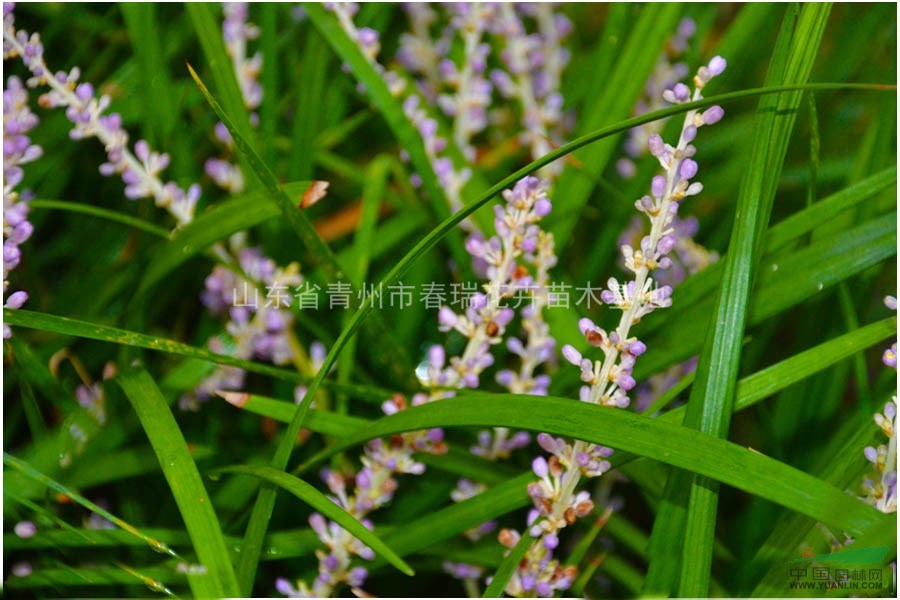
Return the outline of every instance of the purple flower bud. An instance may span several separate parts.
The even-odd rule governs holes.
[[[667,234],[661,238],[657,245],[657,252],[662,255],[666,255],[674,249],[677,242],[676,237],[672,234]]]
[[[892,347],[884,351],[882,358],[883,364],[891,368],[897,368],[898,364],[897,359],[897,345],[893,343]]]
[[[548,534],[544,536],[543,542],[545,547],[549,550],[553,550],[559,545],[559,541],[558,537],[554,534]]]
[[[686,102],[690,97],[690,91],[688,87],[683,83],[678,83],[673,87],[672,92],[676,99],[680,102]]]
[[[419,132],[422,137],[426,140],[430,140],[436,135],[437,131],[437,123],[435,120],[426,118],[419,122],[418,127]]]
[[[540,478],[547,478],[549,475],[549,469],[547,461],[541,455],[533,460],[532,464],[532,468],[535,474]]]
[[[536,584],[536,580],[534,576],[529,574],[527,575],[523,575],[520,580],[522,588],[526,591],[529,591],[533,590]]]
[[[457,324],[458,316],[448,306],[444,306],[439,310],[438,317],[440,326],[446,330],[448,330]]]
[[[149,146],[147,141],[142,139],[143,140],[138,140],[135,144],[135,154],[140,161],[144,162],[149,158],[150,154]]]
[[[616,163],[616,169],[619,175],[624,179],[629,179],[635,176],[636,172],[636,166],[634,162],[627,158],[621,158]]]
[[[7,298],[5,306],[12,309],[17,309],[24,305],[28,298],[28,294],[24,291],[16,291]]]
[[[666,178],[661,175],[657,175],[653,177],[651,184],[651,192],[653,196],[657,198],[661,198],[665,194],[666,186]]]
[[[530,441],[530,434],[525,431],[520,431],[516,433],[508,440],[507,444],[510,449],[516,449],[524,447],[528,445]]]
[[[616,380],[616,382],[622,390],[628,391],[632,389],[636,384],[636,382],[632,376],[625,374],[621,374]]]
[[[636,357],[641,355],[646,352],[646,345],[639,340],[636,340],[629,345],[628,351],[631,355]]]
[[[716,76],[720,74],[726,69],[727,63],[725,59],[720,56],[714,56],[710,61],[707,67],[709,71],[711,77]]]
[[[471,296],[470,301],[470,307],[474,310],[478,311],[484,308],[487,304],[488,298],[485,294],[480,293],[476,293]]]
[[[367,27],[363,27],[358,30],[358,34],[357,38],[360,44],[364,46],[372,46],[378,42],[379,35],[376,31],[372,29]]]
[[[704,112],[702,116],[702,120],[705,125],[711,125],[717,122],[723,118],[724,114],[724,110],[720,106],[716,105],[711,107]]]
[[[544,217],[550,213],[552,208],[552,205],[549,199],[545,198],[541,198],[535,203],[534,210],[535,214],[539,217]]]
[[[579,393],[579,397],[580,401],[585,402],[589,402],[591,399],[591,387],[586,385],[585,385],[580,388]]]
[[[512,320],[515,314],[514,310],[508,307],[503,307],[494,318],[494,323],[501,327],[506,327]]]
[[[868,461],[874,464],[877,462],[877,452],[875,448],[870,446],[864,448],[864,455]]]
[[[677,33],[678,37],[685,39],[689,38],[693,36],[696,30],[696,24],[693,19],[685,18],[680,21],[677,29]]]
[[[443,347],[439,345],[432,345],[428,351],[428,360],[431,367],[439,369],[442,368],[445,362],[446,355]]]
[[[265,322],[266,330],[270,332],[277,332],[282,331],[285,327],[285,321],[281,312],[277,310],[267,310],[265,316]]]
[[[582,358],[582,355],[572,346],[567,344],[563,346],[562,351],[563,356],[571,363],[576,366],[580,366]]]
[[[321,563],[324,568],[328,571],[332,572],[336,570],[340,563],[337,557],[330,553]]]
[[[697,129],[694,125],[689,125],[684,129],[682,133],[682,137],[684,141],[689,142],[693,141],[696,137],[697,133]]]
[[[649,137],[648,142],[648,147],[651,154],[656,157],[660,157],[665,151],[665,145],[660,135],[658,134],[654,134]]]
[[[90,100],[93,96],[94,92],[93,87],[90,83],[82,83],[77,86],[75,90],[75,94],[81,102],[86,102]]]
[[[33,537],[37,533],[37,529],[34,523],[30,521],[21,521],[15,525],[14,530],[15,534],[19,537],[25,539]]]
[[[353,567],[348,574],[347,582],[350,586],[355,587],[359,587],[363,585],[367,577],[367,570],[362,567]]]
[[[681,179],[688,180],[695,176],[698,170],[698,166],[696,162],[692,159],[686,158],[682,162],[679,168],[679,175]]]
[[[13,243],[7,241],[3,247],[3,257],[4,263],[12,264],[13,263],[18,264],[21,256],[21,252],[18,247]]]
[[[596,329],[596,325],[591,319],[587,318],[581,318],[578,322],[578,327],[581,333],[584,335],[589,331]]]
[[[294,597],[296,590],[287,578],[280,577],[275,580],[275,587],[278,592],[284,596],[290,597]]]
[[[436,160],[433,164],[436,176],[441,180],[443,180],[453,174],[453,165],[449,158],[441,158]]]
[[[500,371],[496,375],[496,381],[501,385],[505,387],[510,387],[514,379],[514,374],[511,370],[505,369]]]
[[[481,236],[471,235],[466,239],[465,246],[466,250],[474,257],[478,258],[484,256],[486,250],[484,240],[479,237]]]

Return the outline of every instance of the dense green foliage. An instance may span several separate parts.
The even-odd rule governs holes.
[[[834,539],[852,535],[855,548],[887,547],[883,565],[896,559],[896,514],[882,514],[858,498],[869,465],[862,448],[880,442],[872,418],[896,392],[896,371],[883,366],[880,353],[896,339],[897,323],[882,298],[896,294],[896,5],[568,4],[559,9],[575,23],[561,91],[574,122],[564,143],[534,162],[513,139],[480,138],[463,210],[453,213],[421,139],[381,77],[325,7],[252,4],[251,19],[260,26],[262,103],[251,120],[222,40],[218,5],[36,3],[16,6],[16,27],[42,33],[47,63],[66,70],[80,65],[83,79],[109,95],[128,132],[172,156],[167,175],[182,187],[200,181],[204,192],[193,223],[180,228],[150,200],[128,201],[119,178],[99,175],[104,149],[96,140],[70,141],[65,109],[34,109],[42,122],[30,135],[45,155],[24,167],[34,229],[10,281],[31,296],[23,309],[3,311],[13,336],[4,342],[4,550],[6,592],[39,596],[273,596],[276,577],[314,579],[319,541],[306,522],[314,510],[345,526],[376,552],[364,590],[378,596],[448,596],[472,592],[443,571],[443,561],[471,563],[499,576],[486,592],[498,596],[524,544],[507,560],[494,532],[474,543],[461,534],[491,519],[522,531],[537,444],[515,451],[507,461],[490,462],[467,452],[483,427],[509,427],[579,439],[614,448],[611,471],[588,485],[597,505],[594,515],[566,531],[560,561],[580,567],[572,593],[608,598],[653,593],[696,597],[788,594],[790,560],[831,551]],[[215,245],[242,231],[280,266],[297,260],[308,282],[447,284],[474,280],[459,223],[467,217],[489,229],[500,192],[559,157],[565,165],[551,192],[553,210],[543,224],[557,236],[553,280],[579,286],[623,273],[617,243],[658,165],[649,155],[637,161],[637,177],[625,180],[616,171],[624,134],[633,126],[717,103],[727,116],[696,143],[704,192],[680,207],[700,221],[696,240],[721,258],[677,287],[671,308],[648,317],[635,329],[648,348],[633,371],[639,383],[697,355],[699,370],[684,374],[642,414],[578,402],[578,369],[559,359],[547,397],[509,394],[485,375],[478,390],[385,417],[379,407],[386,399],[422,390],[416,375],[432,343],[462,349],[462,336],[438,331],[437,311],[416,302],[402,310],[352,298],[347,309],[293,310],[298,358],[286,364],[238,358],[206,345],[224,326],[199,300],[208,273],[223,260]],[[422,456],[426,474],[400,477],[397,497],[365,527],[328,499],[318,469],[358,469],[360,448],[374,437],[443,426],[448,453]],[[729,63],[701,101],[634,118],[633,108],[667,39],[685,15],[697,22],[697,33],[683,59],[693,71],[717,54]],[[248,189],[234,194],[217,189],[203,172],[203,161],[222,152],[212,133],[219,120],[228,127]],[[588,351],[577,321],[584,316],[612,328],[616,311],[573,304],[546,312],[556,342]],[[194,412],[178,405],[217,365],[243,368],[247,396],[208,399]],[[381,32],[383,56],[393,56],[406,20],[398,4],[364,4],[356,20]],[[102,423],[76,401],[76,386],[104,379]],[[488,491],[456,504],[448,496],[459,477],[486,484]],[[301,210],[297,203],[316,180],[330,182],[325,199]],[[317,340],[329,351],[321,370],[305,350]],[[21,521],[34,521],[38,534],[23,538],[12,529]],[[5,73],[28,77],[19,59],[7,59]],[[33,571],[23,578],[11,573],[12,566],[27,560]],[[117,527],[98,528],[87,519],[97,512]],[[511,354],[500,345],[495,362],[504,366]],[[293,402],[299,384],[310,388],[302,403]],[[664,133],[679,133],[673,117]]]

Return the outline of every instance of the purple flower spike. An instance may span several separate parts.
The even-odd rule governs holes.
[[[131,179],[126,182],[125,195],[130,198],[153,198],[157,206],[165,208],[173,215],[180,226],[192,221],[195,201],[183,201],[191,196],[172,182],[164,183],[159,176],[169,160],[166,156],[147,151],[145,160],[135,156],[128,148],[129,137],[121,126],[121,118],[105,114],[111,102],[109,96],[94,97],[94,86],[87,82],[78,82],[80,71],[76,68],[67,74],[47,75],[53,72],[44,63],[42,42],[39,35],[15,29],[14,13],[8,12],[4,18],[4,57],[19,55],[33,76],[28,83],[33,86],[44,85],[51,89],[40,97],[41,106],[64,108],[66,116],[74,126],[68,135],[76,140],[94,137],[102,142],[107,153],[107,162],[100,168],[104,175],[129,172]],[[7,89],[4,93],[4,121],[7,121]],[[5,155],[5,171],[12,164]],[[5,131],[4,148],[8,146]]]
[[[623,281],[611,277],[599,298],[612,309],[621,311],[620,323],[605,333],[588,319],[581,319],[577,326],[591,346],[600,348],[602,356],[595,360],[587,358],[570,345],[562,348],[563,358],[579,368],[583,383],[579,395],[581,401],[624,409],[630,402],[628,392],[637,386],[632,372],[637,358],[646,352],[646,345],[631,336],[631,329],[644,315],[672,305],[672,287],[667,284],[659,285],[658,277],[664,268],[674,267],[673,259],[680,259],[682,252],[679,243],[684,227],[677,219],[679,202],[702,191],[702,184],[689,182],[698,172],[693,143],[704,120],[696,111],[687,111],[677,145],[665,145],[657,130],[646,135],[648,149],[658,160],[663,172],[653,177],[650,194],[638,200],[634,206],[650,220],[650,233],[623,236],[620,246],[629,278]],[[555,592],[567,589],[575,579],[575,570],[567,570],[551,557],[558,544],[558,532],[578,518],[590,515],[594,508],[589,493],[577,490],[580,479],[601,476],[610,469],[611,449],[580,441],[568,443],[541,433],[537,439],[542,449],[552,455],[549,461],[541,457],[533,462],[533,470],[540,479],[529,484],[528,492],[535,505],[528,518],[528,532],[535,538],[506,590],[509,595],[552,596]],[[667,102],[680,102],[702,98],[702,88],[714,74],[702,66],[694,79],[695,89],[676,81],[667,82],[661,94]],[[500,538],[506,547],[512,547],[518,534],[506,531]],[[692,23],[685,25],[678,35],[689,36],[694,30]],[[722,115],[713,110],[709,115],[711,123],[719,120]],[[683,48],[686,39],[678,39],[671,45]],[[712,63],[712,70],[718,72],[725,66]],[[677,77],[687,76],[686,68]]]
[[[3,285],[4,297],[9,291],[9,278],[12,271],[20,264],[22,257],[20,246],[30,238],[33,232],[33,226],[27,219],[29,208],[27,200],[31,192],[20,193],[15,189],[21,182],[25,174],[22,166],[39,158],[43,152],[39,146],[32,144],[28,134],[38,123],[38,117],[30,110],[28,93],[21,80],[14,76],[8,78],[3,93],[3,113],[4,181],[3,211],[4,215],[3,240]],[[29,297],[25,291],[14,291],[4,301],[5,308],[19,309]],[[8,339],[11,335],[11,329],[4,323],[3,338]],[[7,18],[11,23],[12,15]]]

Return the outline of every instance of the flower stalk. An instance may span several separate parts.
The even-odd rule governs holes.
[[[631,330],[646,314],[671,305],[671,287],[658,287],[652,275],[656,270],[671,268],[672,262],[668,256],[677,242],[672,224],[682,200],[702,192],[702,184],[691,181],[698,173],[693,142],[700,127],[718,122],[724,114],[720,107],[714,106],[701,113],[695,110],[686,113],[681,133],[675,146],[664,143],[659,135],[651,136],[648,143],[651,152],[659,161],[664,173],[653,177],[650,194],[639,199],[634,206],[650,220],[650,233],[641,240],[639,249],[627,244],[621,248],[626,267],[634,277],[624,285],[612,277],[601,295],[602,302],[623,312],[614,331],[607,332],[587,318],[581,319],[578,327],[589,345],[601,348],[603,360],[590,360],[569,344],[562,349],[563,356],[582,371],[581,401],[603,406],[623,408],[629,406],[628,392],[637,385],[632,375],[635,360],[647,350],[645,344],[631,335]],[[534,460],[532,466],[538,480],[527,487],[535,506],[528,517],[529,533],[535,539],[506,588],[510,595],[546,597],[569,588],[575,576],[574,567],[564,567],[551,556],[559,543],[558,532],[593,511],[594,505],[587,492],[577,490],[582,479],[600,476],[611,467],[607,459],[613,450],[599,445],[577,440],[572,443],[543,433],[538,436],[540,446],[551,455],[549,460],[541,456]],[[696,73],[693,92],[681,82],[663,93],[666,102],[679,103],[701,99],[704,86],[725,69],[725,60],[717,56]],[[500,542],[511,548],[519,541],[518,531],[502,530]]]

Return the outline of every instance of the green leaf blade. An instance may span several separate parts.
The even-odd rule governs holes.
[[[211,576],[207,581],[219,595],[234,596],[238,594],[238,585],[235,573],[218,519],[183,436],[164,398],[147,372],[140,368],[129,368],[118,375],[116,380],[131,403],[148,437],[181,513],[199,560]]]

